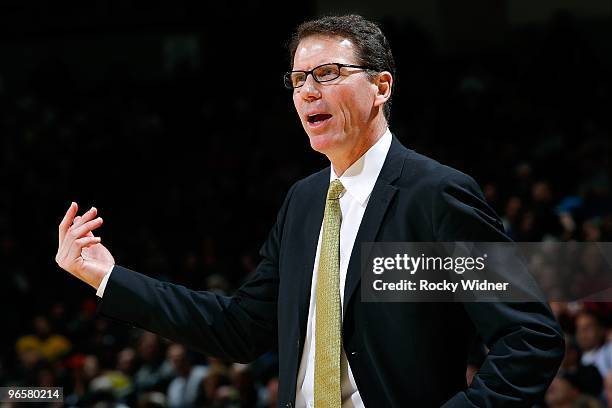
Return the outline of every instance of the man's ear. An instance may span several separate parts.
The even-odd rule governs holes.
[[[391,97],[391,93],[393,84],[393,78],[391,73],[387,71],[382,71],[384,72],[379,73],[375,82],[377,88],[377,92],[374,104],[375,107],[381,106]]]

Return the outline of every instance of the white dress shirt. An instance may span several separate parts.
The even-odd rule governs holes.
[[[344,290],[348,265],[355,240],[372,191],[384,163],[392,141],[391,132],[387,129],[381,138],[361,157],[346,170],[341,176],[337,177],[334,171],[330,171],[330,182],[338,178],[346,190],[339,199],[342,217],[340,232],[340,288],[341,308],[344,301]],[[315,294],[321,245],[322,224],[313,268],[311,291],[306,337],[297,379],[296,408],[314,407],[315,331]],[[344,349],[342,349],[341,364],[341,378],[342,408],[359,407],[364,406],[348,363]],[[102,280],[97,292],[97,296],[102,297],[112,268]]]
[[[101,298],[103,297],[106,286],[114,265],[113,265],[105,275],[102,280],[100,285],[97,290],[96,295]]]
[[[200,365],[195,365],[191,370],[187,377],[177,376],[169,383],[167,390],[167,407],[176,408],[195,406],[196,405],[196,401],[201,392],[202,382],[209,372],[209,367]]]
[[[583,365],[594,365],[599,371],[602,377],[605,378],[608,373],[612,371],[612,342],[607,342],[599,348],[594,350],[584,352],[581,357],[581,361]]]
[[[330,170],[330,182],[338,178],[346,190],[340,197],[340,204],[342,219],[340,230],[340,290],[341,308],[344,302],[344,290],[348,266],[355,239],[368,203],[370,196],[385,160],[391,144],[392,136],[388,128],[383,136],[360,158],[354,163],[339,178]],[[296,398],[296,408],[314,407],[315,330],[316,301],[316,287],[322,235],[322,225],[313,267],[311,291],[306,337],[298,374]],[[357,407],[364,406],[348,363],[344,349],[342,349],[341,362],[341,380],[342,408]]]

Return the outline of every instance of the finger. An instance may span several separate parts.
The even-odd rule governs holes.
[[[78,216],[74,218],[74,221],[73,226],[83,224],[80,221],[82,217]],[[94,236],[94,235],[90,230],[90,232],[85,235],[87,236]]]
[[[91,207],[91,209],[86,212],[81,216],[79,216],[75,217],[73,223],[71,227],[73,228],[78,227],[91,220],[95,218],[97,214],[97,210],[95,207]]]
[[[64,259],[69,253],[75,241],[81,238],[88,237],[90,238],[95,237],[91,231],[98,228],[102,225],[102,218],[99,217],[94,220],[87,222],[79,227],[75,228],[70,227],[64,236],[64,240],[61,244],[57,251],[56,259]]]
[[[78,254],[74,256],[76,249],[73,248],[84,248],[99,243],[102,239],[99,237],[83,237],[73,241],[69,245],[62,248],[62,253],[58,253],[55,259],[58,264],[63,268],[67,270],[71,269],[71,266],[75,259],[78,258]]]
[[[101,237],[84,237],[78,239],[74,241],[69,250],[67,260],[69,265],[70,265],[81,256],[82,249],[96,244],[101,241]]]
[[[103,221],[101,217],[95,219],[87,222],[76,228],[71,228],[68,235],[69,235],[75,240],[85,236],[90,232],[98,228],[102,225]]]
[[[72,202],[64,217],[59,225],[59,243],[61,244],[64,240],[64,238],[68,229],[72,223],[78,209],[78,203]]]
[[[94,220],[88,222],[76,228],[69,228],[65,235],[64,240],[60,246],[58,250],[58,255],[60,258],[66,255],[66,254],[70,249],[74,241],[78,239],[89,235],[90,232],[95,229],[102,225],[102,219],[98,217]]]

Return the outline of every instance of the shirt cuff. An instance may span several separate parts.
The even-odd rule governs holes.
[[[102,280],[97,290],[96,295],[101,298],[103,297],[106,286],[109,278],[114,267],[114,264],[105,275]]]

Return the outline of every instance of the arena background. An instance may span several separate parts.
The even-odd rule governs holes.
[[[150,275],[194,288],[231,293],[255,268],[260,247],[290,184],[326,165],[326,159],[311,151],[281,77],[289,65],[285,44],[293,28],[302,20],[328,13],[356,12],[379,22],[391,43],[398,71],[390,128],[405,145],[468,173],[478,181],[512,237],[520,241],[561,240],[610,241],[612,236],[612,199],[610,195],[612,122],[612,1],[597,0],[446,0],[380,1],[359,5],[351,1],[247,2],[148,1],[38,2],[30,0],[0,1],[0,270],[1,274],[0,385],[63,386],[69,406],[176,406],[168,387],[178,390],[185,375],[197,383],[194,406],[275,406],[275,354],[266,355],[250,366],[230,365],[192,353],[155,336],[97,317],[95,292],[55,266],[57,226],[71,201],[78,201],[82,209],[95,205],[106,222],[99,232],[119,263]],[[607,368],[580,366],[581,353],[610,353],[610,327],[612,314],[607,304],[553,304],[568,338],[568,356],[549,396],[549,406],[567,387],[605,402],[602,379],[607,376],[608,399],[612,399],[612,379]],[[475,350],[471,368],[476,369],[482,356]]]

